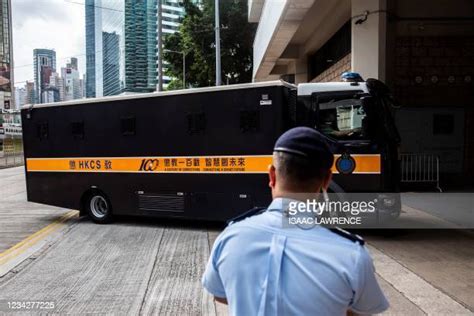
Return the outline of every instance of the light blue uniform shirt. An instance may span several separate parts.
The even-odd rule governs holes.
[[[227,298],[231,315],[345,315],[348,308],[357,313],[364,314],[379,313],[387,309],[389,305],[375,278],[373,263],[365,247],[319,226],[305,231],[297,227],[283,228],[282,221],[283,211],[268,211],[248,218],[227,227],[216,239],[202,281],[204,287],[216,297]],[[281,209],[283,199],[277,198],[271,204],[267,210]]]

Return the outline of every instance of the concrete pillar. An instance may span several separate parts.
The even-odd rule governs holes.
[[[287,68],[288,74],[294,74],[295,78],[295,84],[308,82],[308,73],[307,58],[300,58],[295,60],[294,60],[289,63]]]
[[[308,69],[307,58],[302,58],[295,61],[295,84],[308,82]]]
[[[386,42],[387,20],[387,13],[385,12],[387,5],[386,0],[351,0],[351,16],[355,18],[352,19],[352,43],[351,48],[352,52],[351,56],[352,70],[361,74],[364,79],[371,78],[379,79],[385,82],[386,76]],[[356,21],[362,18],[366,11],[370,12],[368,13],[367,20],[359,24],[355,24]]]

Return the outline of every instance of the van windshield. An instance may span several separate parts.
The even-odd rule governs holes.
[[[319,96],[318,99],[319,106],[318,119],[318,129],[323,133],[331,138],[352,140],[353,139],[366,139],[366,126],[365,122],[367,116],[363,108],[361,100],[353,96],[348,98],[344,95],[338,96],[331,95],[333,96]]]

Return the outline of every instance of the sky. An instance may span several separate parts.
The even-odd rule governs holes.
[[[13,51],[14,63],[14,76],[15,86],[20,87],[24,86],[26,80],[33,81],[33,50],[36,48],[46,48],[55,50],[57,59],[57,71],[60,72],[60,68],[65,66],[70,57],[77,57],[81,76],[85,73],[85,13],[83,4],[86,0],[12,0]]]

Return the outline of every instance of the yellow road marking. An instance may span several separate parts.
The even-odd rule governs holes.
[[[64,222],[77,215],[78,215],[78,211],[70,211],[54,221],[54,222],[48,225],[40,230],[29,236],[23,240],[0,254],[0,265],[1,265],[11,260],[25,252],[28,248],[36,244],[36,243],[50,235],[61,227],[62,227]]]

